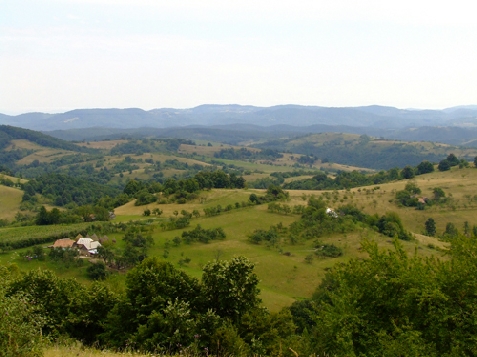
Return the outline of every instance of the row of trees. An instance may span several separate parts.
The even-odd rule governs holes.
[[[166,180],[163,184],[155,181],[149,182],[134,180],[128,181],[123,191],[124,194],[131,198],[136,198],[136,205],[144,205],[157,201],[156,193],[162,192],[165,197],[171,197],[179,203],[184,203],[189,199],[196,198],[199,191],[202,190],[216,188],[245,188],[245,182],[244,177],[239,177],[234,174],[228,174],[220,170],[215,171],[202,171],[198,173],[192,178],[175,180],[171,178]]]
[[[245,159],[254,160],[263,159],[272,160],[282,158],[284,155],[275,150],[267,149],[253,151],[246,148],[235,149],[233,148],[228,149],[222,149],[218,152],[214,152],[214,157],[217,158],[233,160],[247,160]]]

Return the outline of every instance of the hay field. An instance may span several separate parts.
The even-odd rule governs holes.
[[[2,219],[13,220],[16,214],[19,210],[23,194],[23,191],[17,188],[9,187],[0,185],[0,218]]]
[[[402,180],[384,184],[374,185],[348,190],[336,191],[336,197],[330,201],[330,205],[336,207],[342,204],[351,203],[362,209],[367,213],[381,215],[390,211],[398,213],[407,229],[414,233],[419,234],[424,230],[424,222],[429,218],[434,218],[437,224],[437,231],[440,235],[448,222],[454,223],[461,232],[465,221],[469,222],[470,226],[477,225],[477,180],[477,169],[473,168],[460,169],[454,166],[451,171],[445,172],[438,171],[428,174],[417,176],[413,180],[422,191],[420,196],[431,198],[434,187],[441,187],[449,198],[448,204],[429,206],[424,210],[420,211],[412,207],[399,207],[394,203],[395,191],[403,190],[408,180]],[[328,191],[317,191],[295,190],[290,192],[292,203],[299,202],[304,196],[308,197],[312,195],[319,196]]]
[[[11,140],[11,144],[4,151],[8,151],[16,149],[21,149],[34,150],[35,152],[17,161],[17,164],[21,165],[25,165],[29,164],[35,160],[37,160],[40,162],[50,162],[54,160],[70,154],[75,154],[74,152],[62,149],[48,148],[37,144],[25,139],[15,139]]]
[[[128,142],[128,140],[124,139],[119,139],[117,140],[113,140],[93,141],[76,143],[76,145],[84,147],[92,148],[96,149],[109,150],[116,146],[116,145],[121,144]]]

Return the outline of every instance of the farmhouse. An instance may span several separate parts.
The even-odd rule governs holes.
[[[97,248],[101,247],[101,243],[97,241],[95,241],[91,238],[79,238],[75,243],[74,247],[76,247],[80,250],[80,254],[84,256],[88,256],[97,254]]]

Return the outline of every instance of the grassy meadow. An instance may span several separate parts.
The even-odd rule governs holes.
[[[262,190],[236,190],[213,190],[202,193],[197,200],[184,204],[152,204],[145,206],[134,206],[134,201],[116,209],[117,221],[127,221],[141,219],[150,219],[154,228],[153,232],[154,244],[149,251],[149,255],[169,262],[196,278],[200,278],[204,265],[215,259],[227,259],[241,255],[248,257],[256,266],[255,270],[260,279],[261,297],[265,306],[274,311],[291,304],[294,300],[310,297],[328,269],[338,262],[343,262],[356,257],[365,257],[360,250],[360,243],[363,238],[375,239],[382,248],[392,248],[393,243],[391,239],[380,236],[369,230],[364,230],[346,234],[340,234],[320,239],[323,243],[332,243],[344,249],[344,255],[339,258],[314,258],[310,264],[304,258],[313,254],[312,240],[292,244],[284,239],[278,246],[268,247],[264,244],[257,245],[249,242],[248,237],[256,229],[268,230],[270,226],[281,223],[286,226],[299,219],[299,215],[287,215],[268,212],[267,205],[254,206],[235,209],[213,217],[205,217],[203,213],[204,208],[220,205],[223,207],[238,202],[246,201],[251,193],[263,194]],[[0,263],[16,263],[23,270],[35,269],[41,267],[55,270],[62,277],[74,277],[87,283],[85,269],[90,263],[86,261],[82,267],[62,267],[59,263],[32,261],[24,259],[24,249],[6,254],[0,255]],[[208,244],[198,243],[174,245],[173,238],[181,235],[183,231],[194,229],[198,223],[204,228],[213,228],[222,227],[228,238],[221,241],[212,241]],[[159,223],[174,216],[174,211],[186,210],[190,212],[195,209],[201,213],[201,217],[191,219],[191,225],[183,230],[163,231]],[[23,227],[0,230],[0,239],[27,234],[42,236],[53,229],[61,230],[62,226],[46,226],[44,227]],[[441,254],[427,246],[431,243],[436,246],[443,245],[435,238],[426,237],[423,241],[402,242],[408,252],[426,255]],[[370,213],[375,207],[369,203],[366,193],[340,191],[335,194],[337,205],[349,201],[358,204],[368,204]],[[373,191],[377,200],[376,211],[381,211],[386,204],[386,210],[403,211],[387,202],[391,189],[383,186],[380,191]],[[308,198],[312,195],[322,195],[320,191],[290,191],[289,205],[305,205]],[[152,216],[147,218],[142,215],[146,207],[152,209],[158,207],[164,211],[160,218]],[[123,285],[124,274],[115,274],[106,280],[109,286]],[[116,233],[107,236],[117,239],[120,246],[122,234]],[[408,228],[408,216],[404,214],[403,221]],[[400,185],[404,186],[404,182],[399,182],[389,185]]]
[[[244,189],[216,190],[201,192],[198,198],[184,204],[162,204],[154,203],[143,206],[135,206],[133,201],[115,209],[116,222],[127,222],[133,220],[149,220],[153,230],[154,246],[149,250],[149,255],[168,261],[195,277],[200,278],[205,264],[217,258],[226,259],[241,255],[248,257],[256,266],[256,271],[260,279],[261,297],[265,306],[276,311],[297,299],[309,297],[330,267],[337,263],[364,256],[360,249],[362,238],[375,239],[382,248],[392,248],[392,240],[365,229],[346,234],[338,234],[320,239],[324,243],[332,243],[343,249],[344,255],[338,258],[313,258],[312,263],[304,261],[306,257],[313,254],[312,240],[292,244],[284,238],[277,247],[251,244],[247,238],[256,229],[268,230],[270,226],[280,224],[287,226],[299,219],[298,215],[288,215],[268,212],[266,205],[235,208],[218,216],[204,217],[204,208],[233,205],[247,201],[251,193],[263,194],[263,190]],[[406,229],[412,232],[416,239],[410,242],[402,242],[407,252],[425,255],[442,254],[436,248],[446,249],[446,244],[435,238],[422,235],[425,221],[432,217],[436,221],[438,235],[443,232],[447,223],[452,222],[461,232],[466,221],[472,226],[476,224],[477,202],[476,188],[477,182],[477,168],[460,169],[455,166],[450,172],[436,172],[416,177],[414,181],[422,190],[421,197],[432,197],[432,188],[441,187],[448,198],[446,203],[429,207],[421,211],[406,207],[398,207],[394,201],[395,192],[404,189],[406,180],[339,191],[289,191],[290,197],[287,205],[305,205],[311,196],[327,196],[329,207],[334,208],[350,202],[370,214],[383,214],[390,211],[398,212]],[[113,180],[125,182],[129,178],[148,178],[152,175],[146,171],[150,165],[144,160],[152,158],[155,162],[173,159],[190,164],[211,165],[201,160],[201,156],[212,158],[213,153],[230,146],[222,145],[181,145],[180,152],[185,157],[156,153],[149,153],[141,155],[127,155],[105,156],[103,165],[110,168],[128,156],[143,161],[136,163],[140,168],[131,173],[125,172],[123,178],[116,176]],[[77,278],[84,282],[89,282],[84,271],[90,262],[86,261],[81,267],[62,267],[55,263],[24,259],[26,249],[0,254],[0,264],[15,262],[23,271],[41,267],[56,270],[60,276]],[[285,173],[296,169],[292,166],[300,155],[284,154],[283,158],[272,162],[260,160],[246,161],[218,159],[224,163],[239,166],[250,172],[244,179],[251,180],[269,177],[270,173],[280,171]],[[90,224],[63,226],[6,227],[0,229],[0,241],[59,235]],[[186,230],[194,229],[198,223],[204,228],[222,227],[227,237],[224,241],[212,241],[207,244],[198,243],[174,245],[172,240]],[[23,192],[18,189],[0,186],[0,218],[12,219],[18,211]],[[198,210],[202,215],[198,218],[192,218],[190,226],[182,230],[163,231],[160,224],[183,210],[189,211]],[[15,146],[37,150],[33,155],[48,161],[48,155],[63,155],[60,151],[47,152],[25,141],[15,141]],[[321,144],[334,140],[356,140],[356,135],[327,133],[315,135]],[[317,161],[312,169],[322,168],[329,171],[361,169],[355,167]],[[106,150],[126,141],[112,140],[80,144]],[[124,273],[110,275],[107,281],[110,286],[123,287]],[[164,213],[160,216],[143,217],[144,209],[160,208]],[[180,175],[183,171],[170,168],[164,170],[164,176]],[[426,143],[414,143],[428,150],[435,150],[436,144]],[[122,233],[107,235],[116,239],[118,246],[122,245]],[[287,179],[287,181],[309,178],[304,176]],[[391,145],[394,141],[384,141],[382,145]],[[444,151],[448,146],[437,146]],[[296,145],[304,139],[297,138]],[[90,160],[94,167],[96,160]],[[29,162],[34,157],[27,157]]]
[[[0,185],[0,219],[5,219],[10,220],[14,219],[15,215],[19,210],[23,194],[23,191],[17,188],[9,187]]]

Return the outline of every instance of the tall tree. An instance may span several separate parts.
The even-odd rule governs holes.
[[[217,261],[209,263],[204,267],[202,281],[204,295],[207,301],[207,306],[215,310],[218,315],[222,317],[227,317],[235,321],[239,320],[244,313],[257,306],[261,301],[258,296],[260,291],[257,286],[259,281],[257,275],[253,272],[254,264],[244,257],[236,257],[229,261]]]
[[[435,236],[436,232],[436,223],[434,219],[432,218],[430,218],[426,220],[425,225],[425,229],[426,235],[431,236]]]

